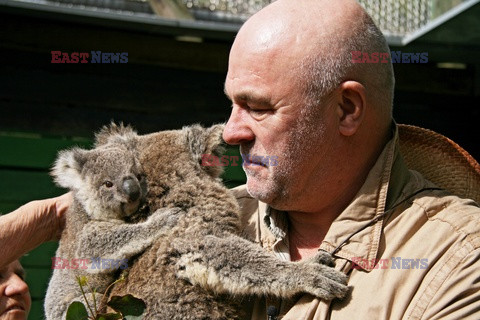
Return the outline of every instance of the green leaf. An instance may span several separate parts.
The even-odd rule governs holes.
[[[105,314],[98,314],[97,318],[95,319],[100,320],[119,320],[123,319],[123,317],[121,313],[107,313]]]
[[[145,310],[146,306],[143,300],[136,298],[130,294],[125,296],[113,296],[107,304],[109,306],[115,310],[122,313],[126,320],[139,320],[143,318],[143,314]]]
[[[83,303],[79,302],[75,302],[71,303],[67,310],[66,319],[67,320],[84,320],[88,319],[88,313]]]

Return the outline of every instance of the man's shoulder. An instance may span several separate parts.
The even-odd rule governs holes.
[[[446,224],[450,226],[452,232],[461,237],[466,237],[476,250],[480,247],[480,206],[473,200],[459,197],[447,191],[438,191],[415,200],[414,202],[417,206],[421,207],[429,221],[435,223]]]

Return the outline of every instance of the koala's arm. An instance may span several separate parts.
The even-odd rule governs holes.
[[[145,222],[131,224],[123,223],[117,224],[112,222],[98,221],[92,221],[85,225],[80,233],[78,241],[77,257],[87,258],[98,257],[117,260],[123,259],[127,259],[142,252],[153,243],[157,237],[169,231],[177,222],[182,211],[178,208],[164,208],[156,210]]]
[[[180,257],[176,265],[177,275],[193,283],[218,293],[227,293],[231,294],[273,296],[287,298],[299,293],[308,293],[320,298],[328,300],[345,296],[348,290],[346,284],[348,276],[332,268],[333,260],[328,253],[319,253],[315,259],[303,262],[293,262],[283,261],[268,253],[256,244],[237,236],[230,236],[226,238],[220,238],[213,236],[207,236],[199,243],[182,241],[174,243],[175,249],[180,252]]]

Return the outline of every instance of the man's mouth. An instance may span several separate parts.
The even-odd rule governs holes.
[[[17,310],[21,311],[25,311],[25,308],[20,304],[14,303],[16,304],[13,304],[7,307],[4,313],[7,313],[8,312]]]
[[[244,165],[247,166],[256,166],[267,167],[264,163],[260,162],[252,161],[248,161],[250,162],[245,162]]]
[[[255,155],[242,155],[243,161],[243,166],[255,166],[268,167],[267,163],[266,163],[263,161],[262,161],[264,157]]]

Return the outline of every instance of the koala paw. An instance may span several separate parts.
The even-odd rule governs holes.
[[[309,261],[304,265],[306,268],[304,275],[305,285],[305,291],[315,296],[326,300],[330,300],[334,298],[343,298],[349,291],[347,284],[348,277],[343,273],[333,268],[333,259],[330,254],[321,252],[313,259]]]
[[[317,255],[314,257],[313,258],[313,262],[314,262],[325,265],[330,267],[334,267],[335,265],[335,263],[333,257],[330,253],[323,251],[318,251]]]
[[[149,222],[156,225],[158,224],[161,227],[165,227],[170,228],[174,227],[177,223],[183,212],[180,208],[162,208],[157,210],[153,213],[149,219]]]

